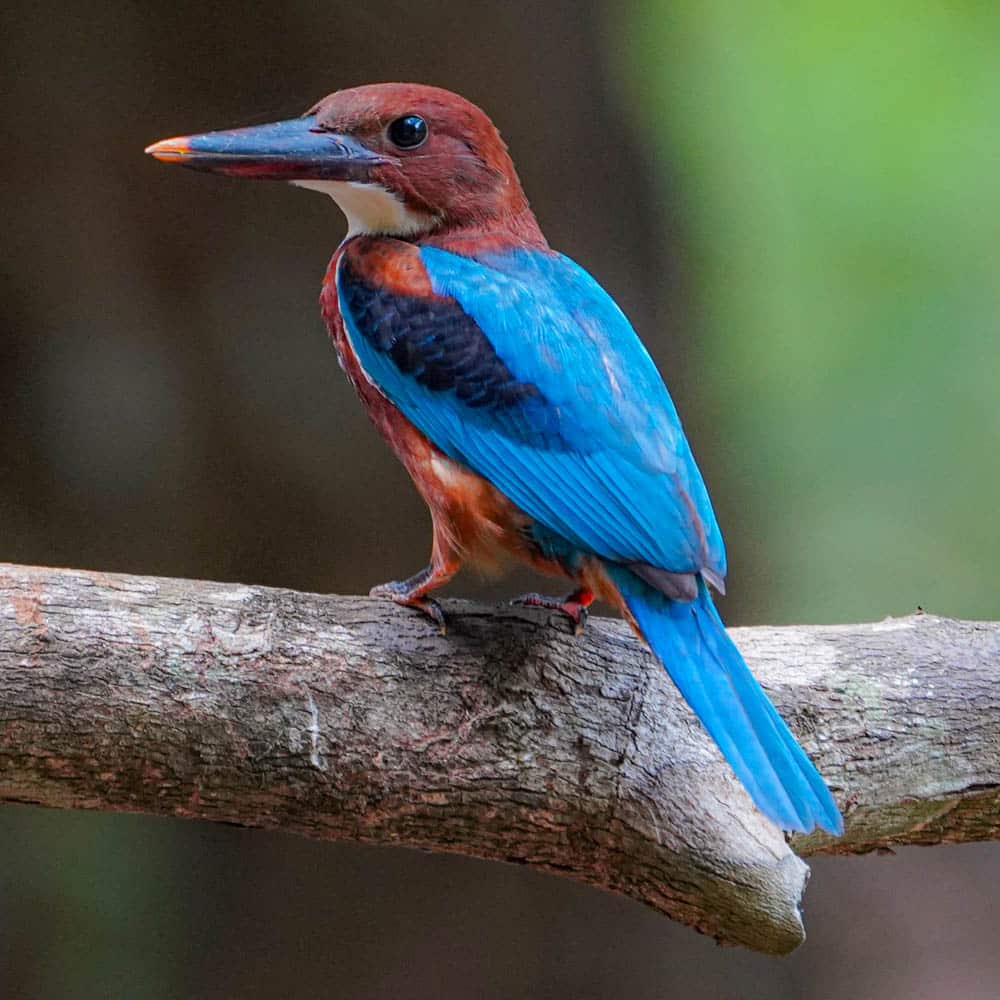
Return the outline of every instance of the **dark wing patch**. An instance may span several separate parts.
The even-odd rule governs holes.
[[[338,286],[342,301],[359,331],[377,351],[388,356],[399,370],[432,391],[452,391],[463,404],[471,408],[498,411],[516,408],[532,400],[541,401],[541,393],[535,384],[519,381],[499,357],[490,341],[477,324],[454,299],[441,297],[405,296],[368,280],[352,266],[346,254],[339,265]]]

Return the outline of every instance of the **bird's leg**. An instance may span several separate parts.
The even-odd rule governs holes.
[[[580,587],[565,598],[550,597],[536,593],[528,593],[514,599],[511,603],[529,606],[540,607],[560,612],[568,616],[573,624],[574,634],[581,634],[586,624],[589,614],[588,608],[595,598],[593,593],[588,587]]]
[[[446,631],[446,618],[437,599],[427,596],[428,592],[449,582],[458,571],[460,563],[456,555],[446,546],[439,544],[439,534],[436,530],[431,561],[429,565],[408,579],[400,581],[393,581],[373,587],[370,591],[371,597],[388,597],[398,604],[418,608],[438,625],[443,635]]]

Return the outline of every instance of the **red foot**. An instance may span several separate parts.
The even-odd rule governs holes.
[[[423,593],[433,571],[429,568],[404,581],[394,581],[374,587],[368,592],[371,597],[388,597],[398,604],[419,609],[437,625],[443,636],[447,631],[447,624],[444,612],[437,600]]]
[[[564,598],[556,598],[534,593],[528,593],[514,599],[511,603],[528,606],[539,607],[563,613],[573,622],[573,631],[575,635],[580,635],[585,627],[589,614],[588,608],[594,599],[594,595],[589,589],[581,588]]]

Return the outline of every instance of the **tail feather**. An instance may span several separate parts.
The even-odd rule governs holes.
[[[827,787],[752,674],[726,632],[703,580],[699,579],[697,598],[690,602],[670,600],[623,566],[612,566],[610,572],[640,630],[761,811],[785,830],[809,833],[817,824],[835,835],[842,832],[842,818]]]

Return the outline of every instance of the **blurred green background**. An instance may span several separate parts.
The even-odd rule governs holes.
[[[598,276],[630,316],[666,375],[705,473],[730,548],[730,594],[721,607],[730,623],[871,620],[915,608],[964,617],[999,617],[992,576],[1000,545],[991,517],[1000,493],[997,239],[1000,228],[1000,8],[988,3],[616,3],[299,2],[280,4],[14,3],[0,12],[5,101],[0,298],[0,560],[244,581],[326,592],[359,592],[423,566],[429,541],[426,515],[395,460],[381,447],[338,370],[315,307],[320,277],[344,226],[331,203],[308,193],[171,171],[141,156],[145,144],[167,135],[291,115],[332,89],[374,80],[413,79],[450,87],[481,103],[502,128],[547,236]],[[721,949],[633,903],[517,868],[176,821],[0,807],[0,998],[101,997],[784,997],[994,998],[1000,975],[997,845],[903,851],[899,857],[817,861],[805,906],[810,942],[784,962]],[[510,596],[524,580],[491,585],[461,577],[451,592]]]
[[[990,515],[1000,494],[1000,168],[1000,5],[984,3],[678,3],[656,0],[635,8],[616,62],[649,152],[666,166],[683,207],[697,369],[715,436],[702,450],[729,500],[723,523],[733,537],[757,539],[751,559],[753,618],[826,622],[903,612],[919,604],[952,616],[997,617],[998,605],[992,567],[1000,560],[1000,535]]]

